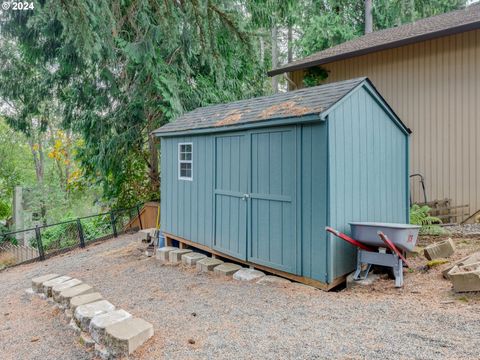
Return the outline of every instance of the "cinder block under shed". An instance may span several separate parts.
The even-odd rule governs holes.
[[[182,256],[182,264],[188,266],[192,266],[190,267],[196,266],[196,263],[201,260],[206,258],[206,255],[199,253],[195,252],[191,252],[183,255]]]
[[[447,258],[452,255],[455,251],[455,246],[453,241],[450,237],[449,239],[429,245],[424,250],[424,255],[428,260],[432,260],[440,258]]]
[[[179,249],[177,250],[176,250],[169,252],[169,259],[170,263],[174,264],[178,264],[182,262],[182,255],[193,252],[189,249]]]
[[[214,268],[219,265],[223,264],[223,261],[219,259],[215,258],[206,258],[202,260],[201,260],[196,263],[196,269],[203,272],[213,271]]]
[[[173,251],[178,250],[178,247],[176,247],[167,246],[157,249],[156,256],[156,258],[163,264],[170,262],[169,261],[169,253]]]
[[[257,280],[265,276],[265,275],[266,274],[261,271],[250,268],[242,268],[233,274],[233,278],[236,280],[245,281],[250,281]]]
[[[222,276],[231,276],[236,272],[241,269],[242,269],[242,266],[232,263],[225,263],[215,267],[213,270],[215,275]]]

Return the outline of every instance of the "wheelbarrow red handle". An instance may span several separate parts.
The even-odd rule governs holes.
[[[407,267],[410,267],[410,265],[402,254],[394,244],[382,231],[378,231],[377,233],[382,240],[388,248],[400,257]]]
[[[326,231],[331,233],[345,241],[363,250],[370,251],[376,251],[375,249],[364,244],[350,237],[343,233],[339,232],[339,231],[327,226],[325,229]]]

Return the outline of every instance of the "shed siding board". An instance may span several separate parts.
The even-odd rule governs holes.
[[[352,221],[372,221],[402,223],[407,222],[406,215],[408,211],[407,194],[406,170],[407,137],[373,97],[362,87],[342,101],[341,105],[331,112],[328,119],[329,139],[329,198],[330,226],[348,234],[350,230],[348,223]],[[331,237],[331,241],[330,281],[351,271],[354,267],[355,249],[344,241]]]
[[[325,122],[312,125],[306,125],[302,127],[302,145],[301,186],[302,190],[301,205],[301,211],[302,255],[302,275],[319,281],[326,282],[327,264],[327,236],[325,230],[327,223],[327,173],[328,155],[327,126]]]
[[[162,138],[162,159],[161,163],[162,185],[162,201],[161,224],[162,230],[196,242],[211,247],[213,235],[213,137],[207,136],[193,136],[191,137]],[[193,142],[193,181],[178,180],[178,145],[182,142]]]
[[[323,65],[330,72],[326,83],[340,81],[352,77],[367,76],[407,126],[413,130],[410,155],[410,173],[420,173],[425,176],[427,183],[427,195],[430,200],[448,198],[452,198],[455,205],[470,204],[470,213],[480,208],[480,192],[478,185],[480,174],[480,164],[477,159],[480,148],[480,123],[479,119],[480,107],[480,68],[478,64],[480,57],[480,29],[352,58]],[[411,184],[414,200],[423,201],[420,184],[416,178]],[[303,70],[292,73],[292,80],[301,88],[303,79]]]

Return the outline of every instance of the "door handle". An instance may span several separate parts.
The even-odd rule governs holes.
[[[251,196],[248,194],[243,194],[243,197],[241,198],[244,202],[245,201]]]

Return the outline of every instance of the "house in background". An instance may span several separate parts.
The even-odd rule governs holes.
[[[321,67],[329,72],[326,83],[362,76],[368,77],[399,116],[413,132],[411,139],[410,164],[410,174],[420,173],[425,177],[427,201],[450,199],[453,206],[470,205],[461,214],[465,218],[465,211],[474,215],[480,208],[480,3],[460,10],[420,20],[410,24],[371,33],[269,71],[270,76],[287,73],[294,84],[293,88],[302,88],[304,76],[314,68]],[[411,183],[413,202],[424,202],[424,197],[417,179],[412,178]],[[451,217],[446,221],[456,221]],[[462,221],[462,217],[455,220]]]

